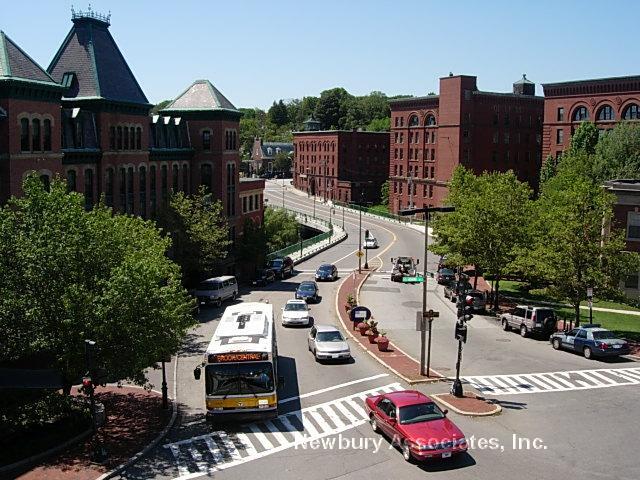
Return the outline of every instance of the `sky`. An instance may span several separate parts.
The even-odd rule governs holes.
[[[342,0],[262,0],[179,0],[92,0],[93,10],[112,14],[110,31],[151,104],[175,97],[196,79],[207,78],[237,107],[268,108],[274,100],[318,96],[322,90],[340,86],[356,96],[376,90],[391,95],[403,94],[420,95],[438,91],[438,79],[451,73],[477,76],[479,90],[508,92],[523,73],[537,84],[537,94],[542,95],[541,83],[640,74],[640,49],[636,40],[640,2],[620,0],[606,2],[589,0],[484,1]],[[71,7],[84,10],[90,4],[64,0],[0,1],[0,28],[45,69],[71,27]]]

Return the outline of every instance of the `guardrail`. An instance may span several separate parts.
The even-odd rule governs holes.
[[[397,215],[392,213],[386,212],[380,210],[367,207],[354,203],[346,203],[338,201],[332,200],[333,204],[337,206],[352,209],[350,210],[361,211],[367,214],[380,217],[399,222],[399,223],[417,225],[424,225],[424,220],[419,220],[413,219],[412,217],[402,216]]]

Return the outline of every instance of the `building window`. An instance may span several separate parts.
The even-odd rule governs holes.
[[[400,117],[400,126],[403,127],[404,125],[404,117]]]
[[[141,150],[142,148],[142,129],[141,127],[137,127],[136,132],[136,148],[137,150]]]
[[[507,132],[505,132],[504,135],[504,144],[509,144],[510,142],[510,134]]]
[[[629,212],[627,219],[627,240],[640,240],[640,213],[633,212]]]
[[[494,126],[498,125],[499,121],[498,114],[496,113],[494,113],[493,118],[493,124]]]
[[[508,114],[505,114],[504,117],[504,125],[507,126],[510,124],[510,118]]]
[[[242,198],[242,214],[247,213],[247,198],[246,196]]]
[[[150,216],[155,217],[157,209],[157,204],[156,197],[157,193],[156,174],[156,166],[152,165],[149,169],[150,199]]]
[[[185,163],[182,167],[182,176],[183,174],[182,183],[182,190],[186,193],[190,192],[189,191],[189,176],[188,167]]]
[[[430,199],[431,198],[433,197],[433,186],[431,185],[429,185],[429,191],[428,195]]]
[[[146,166],[139,166],[139,209],[140,215],[144,218],[146,218]]]
[[[128,150],[129,148],[129,127],[123,127],[123,148],[124,150]]]
[[[161,165],[161,199],[165,206],[168,198],[168,169],[167,165]]]
[[[108,207],[112,207],[113,205],[114,172],[113,168],[109,168],[106,170],[105,189],[105,202]]]
[[[249,211],[253,211],[254,209],[253,201],[254,199],[252,194],[250,197],[249,195]]]
[[[39,119],[34,119],[32,122],[32,151],[41,151],[41,132],[40,128],[41,124]]]
[[[556,132],[556,144],[561,145],[563,145],[564,141],[563,135],[564,133],[563,129],[558,129]]]
[[[558,107],[557,110],[557,121],[560,122],[564,121],[564,107]]]
[[[174,193],[178,192],[179,188],[179,165],[175,164],[174,163],[172,170],[172,189]]]
[[[235,193],[236,189],[235,184],[235,164],[227,164],[227,175],[226,179],[227,191],[227,216],[235,216],[236,213],[235,208]]]
[[[85,186],[84,184],[85,207],[86,210],[90,210],[93,208],[94,200],[94,196],[93,189],[94,191],[93,180],[93,170],[89,169],[85,169],[84,174]]]
[[[123,166],[121,169],[120,167],[120,188],[119,192],[120,200],[120,207],[123,212],[126,208],[126,170]]]
[[[470,139],[470,135],[468,130],[464,130],[463,133],[463,142],[465,143],[469,143]]]
[[[29,132],[29,120],[25,118],[20,120],[21,130],[21,151],[26,152],[30,151]]]
[[[122,132],[122,128],[123,127],[119,126],[117,128],[117,148],[118,150],[122,150],[123,144]]]
[[[498,144],[499,142],[499,134],[496,130],[493,135],[493,142],[494,144]]]
[[[202,132],[202,146],[203,150],[210,151],[211,149],[211,132],[208,130],[206,130]]]
[[[128,167],[127,184],[127,207],[126,209],[127,213],[134,214],[134,171],[133,167]]]
[[[401,144],[403,143],[404,135],[402,132],[400,132],[399,137],[399,143]]]
[[[129,145],[131,150],[134,150],[135,148],[135,127],[130,127],[129,131],[130,135],[130,141]]]
[[[425,122],[425,125],[428,126],[434,126],[436,125],[436,121],[435,116],[431,115],[427,115]]]
[[[208,164],[202,164],[201,167],[201,180],[200,184],[204,186],[207,192],[210,192],[212,189],[212,166]]]
[[[51,122],[48,118],[43,121],[43,151],[52,151],[52,142],[51,144],[52,137]]]
[[[600,121],[609,121],[614,120],[614,114],[613,109],[610,105],[605,105],[599,109],[597,116],[597,120]]]
[[[579,106],[574,112],[573,117],[573,121],[579,122],[588,120],[589,117],[587,108],[584,106]]]
[[[419,125],[419,120],[417,116],[418,115],[412,115],[409,120],[409,125],[410,127],[414,127]]]
[[[116,146],[116,130],[114,126],[111,126],[109,130],[109,146],[111,150],[115,150]]]
[[[67,173],[67,189],[69,192],[76,191],[76,186],[77,188],[76,181],[76,174],[75,170],[69,170]]]
[[[625,109],[623,113],[623,119],[626,120],[640,120],[640,107],[636,104],[632,104],[625,108]]]
[[[434,161],[435,159],[435,149],[431,149],[431,161]]]
[[[395,127],[398,127],[399,123],[398,124],[399,120],[399,117],[395,117]]]
[[[43,184],[45,191],[50,191],[50,181],[51,181],[49,176],[45,174],[44,174],[40,176],[40,179]]]

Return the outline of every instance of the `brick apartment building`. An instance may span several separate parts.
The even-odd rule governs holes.
[[[550,156],[556,160],[569,145],[571,137],[578,125],[583,121],[589,121],[594,122],[602,133],[614,127],[618,122],[628,120],[640,120],[640,76],[607,78],[543,84],[545,98],[544,111],[543,148],[543,160]]]
[[[535,95],[535,84],[524,77],[514,83],[512,93],[497,93],[478,90],[475,76],[449,76],[440,79],[439,95],[391,100],[390,181],[390,209],[394,212],[405,208],[441,205],[447,194],[448,183],[457,165],[463,165],[479,174],[485,171],[514,171],[520,180],[527,181],[536,189],[541,164],[542,140],[542,120],[544,108],[544,99]]]
[[[262,138],[255,138],[252,148],[250,167],[250,173],[254,174],[265,173],[267,172],[272,173],[274,170],[274,163],[276,156],[280,154],[293,155],[293,144],[285,142],[264,142]]]
[[[388,179],[389,163],[389,134],[385,132],[376,132],[331,130],[327,131],[317,130],[319,123],[309,120],[306,124],[307,130],[294,133],[293,186],[312,195],[316,195],[328,200],[359,203],[365,202],[374,203],[379,202],[382,184]]]
[[[157,115],[149,115],[151,106],[109,31],[110,17],[91,11],[72,13],[73,25],[47,70],[43,69],[4,34],[0,32],[0,202],[5,202],[12,195],[21,195],[21,182],[28,172],[37,171],[45,182],[58,175],[66,179],[70,189],[83,193],[88,209],[103,195],[107,204],[121,212],[153,219],[172,191],[194,192],[201,184],[210,190],[215,198],[221,200],[229,220],[231,238],[241,233],[243,214],[240,208],[238,133],[241,113],[207,80],[197,80]],[[262,221],[262,201],[251,216]],[[254,183],[251,189],[253,195],[265,185]]]

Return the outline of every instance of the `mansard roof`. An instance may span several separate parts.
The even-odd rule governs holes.
[[[58,86],[51,76],[30,57],[13,41],[2,31],[0,31],[0,80],[14,80],[30,82],[31,83]]]
[[[236,108],[217,88],[213,86],[209,80],[197,80],[192,84],[175,99],[162,110],[168,112],[172,111],[178,112],[226,111],[241,114]]]
[[[74,12],[72,20],[73,26],[53,59],[47,70],[54,80],[68,87],[63,99],[97,99],[120,102],[148,105],[147,99],[108,29],[110,24],[108,18],[99,16],[92,12],[78,14]]]

